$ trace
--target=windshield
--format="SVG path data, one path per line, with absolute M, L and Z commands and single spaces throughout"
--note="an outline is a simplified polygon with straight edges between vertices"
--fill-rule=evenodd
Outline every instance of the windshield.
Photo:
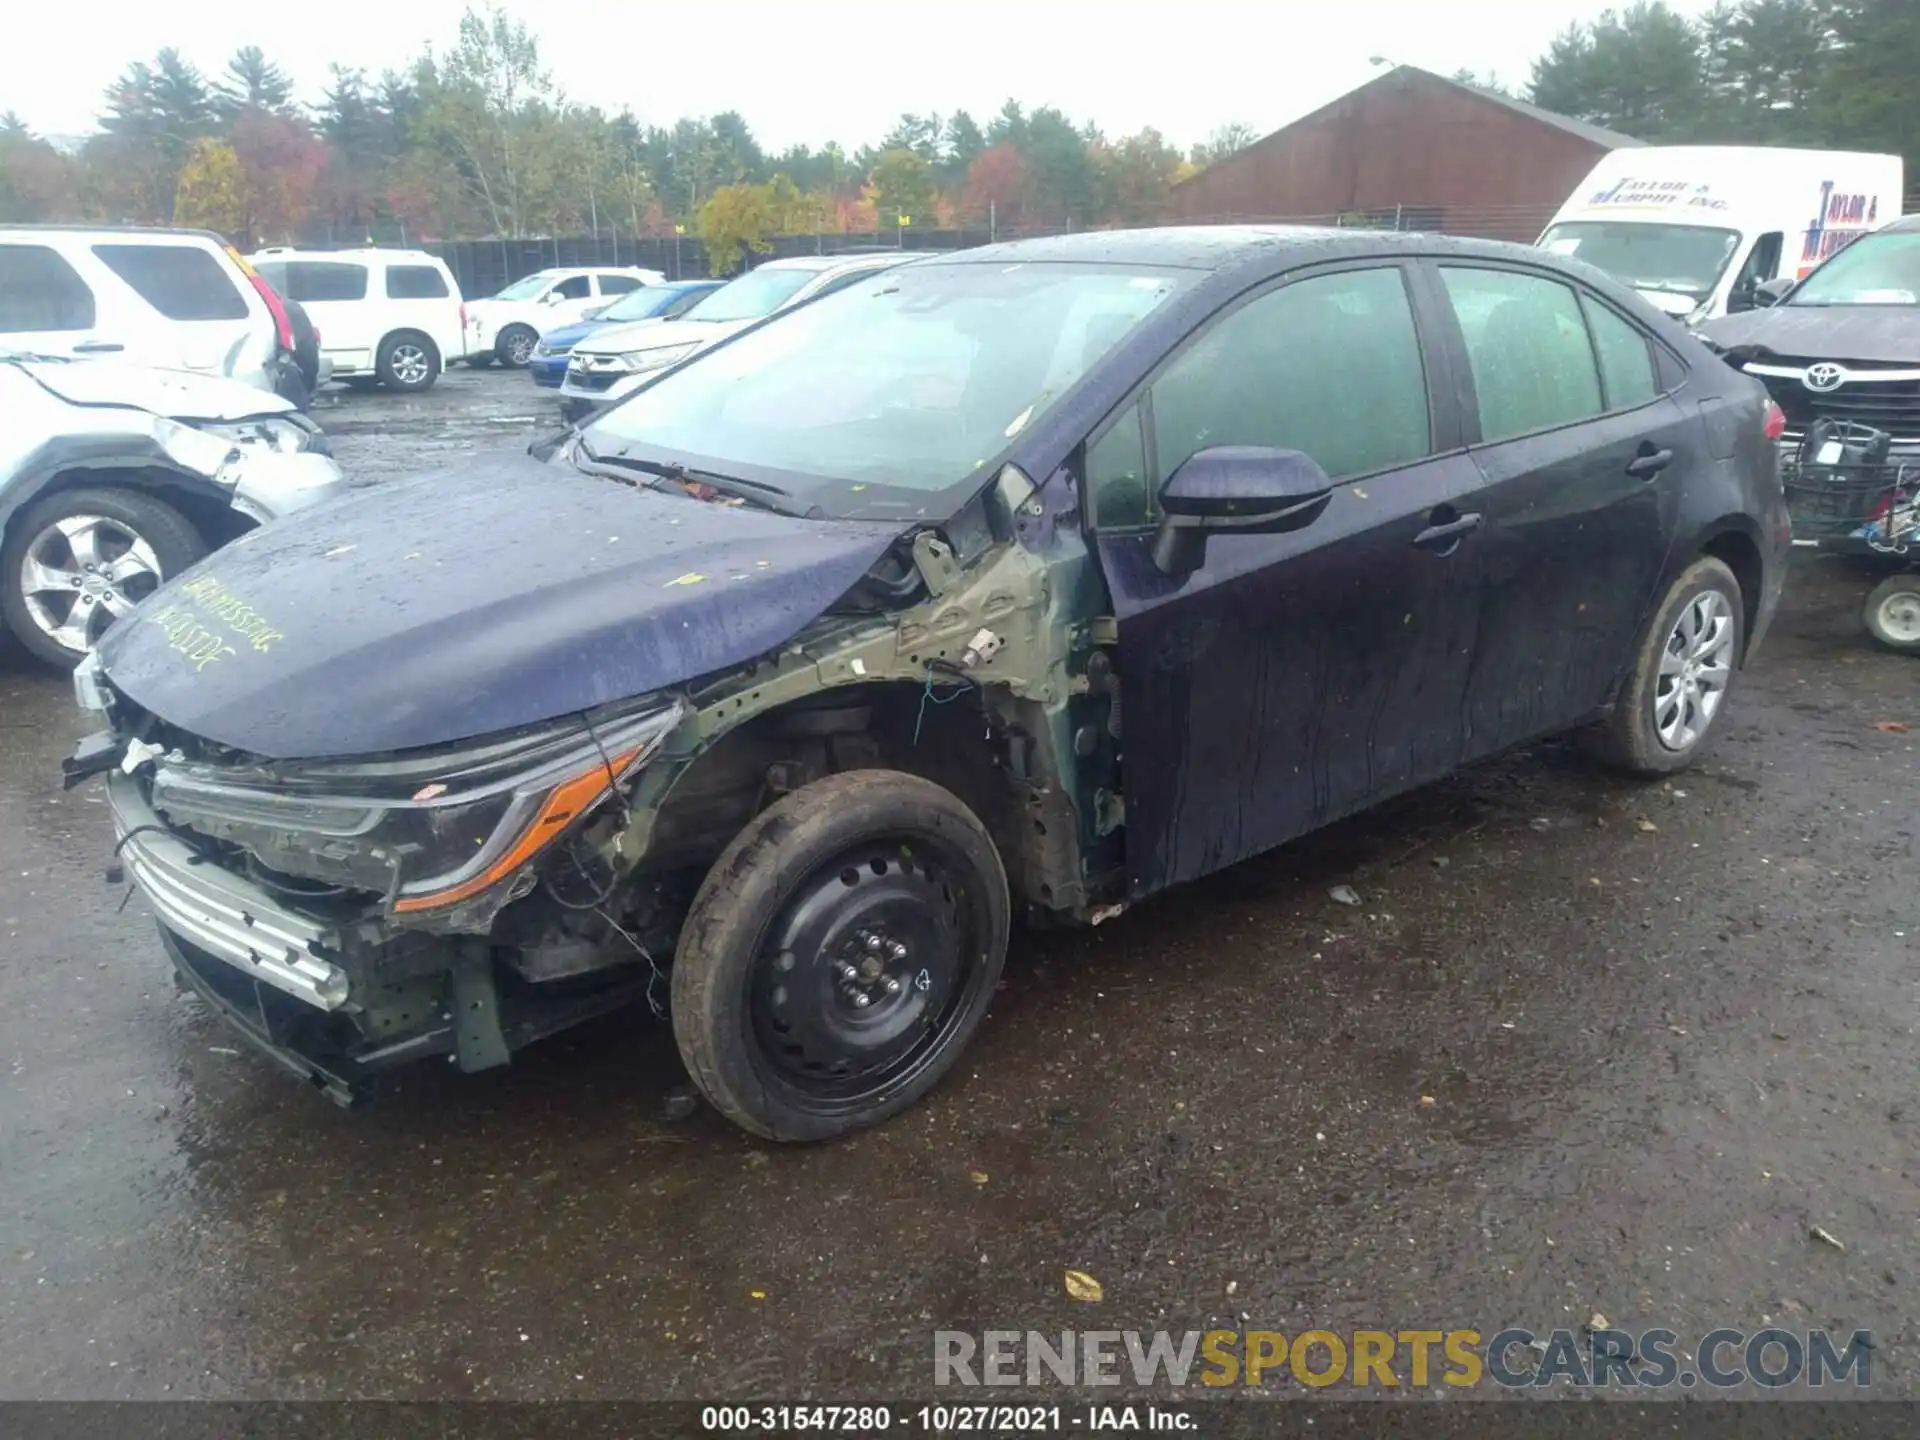
M 1107 265 L 933 263 L 885 271 L 719 346 L 616 406 L 584 433 L 589 447 L 603 456 L 631 453 L 781 486 L 807 507 L 847 518 L 921 512 L 926 496 L 964 483 L 987 466 L 1165 299 L 1192 282 L 1193 272 Z
M 1623 222 L 1570 222 L 1551 226 L 1540 239 L 1541 248 L 1592 264 L 1634 288 L 1676 294 L 1702 301 L 1713 292 L 1740 242 L 1737 231 L 1682 225 Z
M 815 277 L 820 271 L 806 268 L 763 268 L 741 276 L 714 291 L 684 318 L 707 322 L 729 322 L 760 319 L 772 313 Z
M 598 312 L 595 319 L 613 322 L 629 322 L 652 318 L 671 305 L 681 292 L 660 287 L 642 287 L 615 301 Z
M 1920 231 L 1867 235 L 1847 245 L 1808 277 L 1789 295 L 1787 303 L 1794 306 L 1881 305 L 1911 306 L 1920 303 Z
M 513 301 L 537 298 L 551 283 L 551 277 L 542 273 L 526 277 L 507 286 L 493 295 L 493 299 Z

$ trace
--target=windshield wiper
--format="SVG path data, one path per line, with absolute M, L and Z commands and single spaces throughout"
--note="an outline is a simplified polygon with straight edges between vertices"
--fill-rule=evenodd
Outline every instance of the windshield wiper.
M 603 468 L 598 471 L 608 478 L 628 480 L 620 471 L 634 471 L 651 478 L 642 483 L 653 489 L 666 489 L 670 483 L 678 493 L 688 493 L 689 487 L 700 486 L 784 513 L 800 513 L 769 498 L 790 499 L 789 492 L 774 485 L 687 467 L 676 462 L 646 460 L 621 453 L 603 456 L 592 450 L 582 438 L 575 447 L 589 462 Z

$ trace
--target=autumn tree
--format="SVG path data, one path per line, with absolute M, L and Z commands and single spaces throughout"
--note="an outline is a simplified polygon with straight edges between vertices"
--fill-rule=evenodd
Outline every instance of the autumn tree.
M 251 242 L 293 241 L 311 212 L 316 189 L 327 164 L 327 150 L 304 122 L 279 113 L 251 107 L 240 112 L 233 125 L 229 144 L 241 172 L 242 219 L 238 228 Z
M 1240 121 L 1221 125 L 1211 132 L 1207 139 L 1194 145 L 1190 150 L 1189 159 L 1193 165 L 1203 168 L 1246 148 L 1260 138 L 1253 127 Z
M 10 112 L 0 118 L 0 224 L 79 220 L 79 177 L 74 162 L 45 141 L 34 137 L 21 119 Z
M 233 149 L 225 143 L 208 137 L 195 141 L 179 174 L 172 209 L 175 223 L 189 227 L 213 230 L 234 243 L 245 244 L 244 227 L 246 220 L 246 176 Z
M 1097 156 L 1104 183 L 1107 218 L 1124 225 L 1156 225 L 1165 217 L 1170 190 L 1181 169 L 1182 158 L 1155 129 L 1147 128 L 1110 146 L 1103 146 Z
M 874 202 L 882 229 L 902 224 L 900 217 L 909 217 L 905 223 L 925 222 L 931 217 L 935 195 L 932 165 L 926 157 L 916 151 L 896 148 L 884 151 L 875 164 L 870 177 L 874 192 Z
M 764 187 L 738 184 L 718 188 L 701 207 L 696 218 L 696 233 L 706 251 L 711 274 L 725 276 L 737 269 L 748 252 L 767 253 L 773 248 L 766 237 L 777 232 L 768 193 Z
M 999 143 L 983 151 L 969 168 L 961 202 L 962 216 L 977 222 L 991 219 L 999 226 L 1015 227 L 1020 223 L 1033 193 L 1033 175 L 1024 158 L 1012 143 Z

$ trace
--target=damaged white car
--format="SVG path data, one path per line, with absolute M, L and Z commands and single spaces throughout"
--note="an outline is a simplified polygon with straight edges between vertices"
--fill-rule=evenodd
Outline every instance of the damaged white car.
M 106 629 L 169 578 L 247 530 L 323 499 L 345 486 L 318 426 L 284 399 L 239 382 L 180 371 L 0 351 L 0 626 L 42 661 L 69 667 L 94 646 Z

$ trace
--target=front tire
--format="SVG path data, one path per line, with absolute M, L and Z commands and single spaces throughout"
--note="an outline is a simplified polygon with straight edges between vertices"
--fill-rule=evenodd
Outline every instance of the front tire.
M 1703 556 L 1687 568 L 1672 584 L 1640 640 L 1633 671 L 1613 711 L 1594 736 L 1601 757 L 1621 769 L 1647 778 L 1670 774 L 1686 768 L 1702 753 L 1722 714 L 1744 652 L 1744 600 L 1737 580 L 1723 561 Z
M 723 852 L 699 890 L 682 932 L 672 973 L 673 1024 L 678 1047 L 696 1085 L 723 1114 L 754 1134 L 779 1141 L 819 1141 L 880 1123 L 915 1104 L 941 1080 L 984 1019 L 1004 963 L 1010 920 L 1007 880 L 996 849 L 977 817 L 956 796 L 923 778 L 870 769 L 832 776 L 789 795 L 753 819 Z
M 1888 577 L 1871 592 L 1863 610 L 1863 620 L 1876 642 L 1899 653 L 1920 655 L 1920 573 L 1909 572 Z
M 48 664 L 71 669 L 98 641 L 108 628 L 164 582 L 199 560 L 209 549 L 200 534 L 177 509 L 152 496 L 125 489 L 88 487 L 56 492 L 16 516 L 0 549 L 0 618 L 26 650 Z
M 538 341 L 538 334 L 527 325 L 510 325 L 501 332 L 497 340 L 494 355 L 501 365 L 510 369 L 521 369 L 525 368 Z

